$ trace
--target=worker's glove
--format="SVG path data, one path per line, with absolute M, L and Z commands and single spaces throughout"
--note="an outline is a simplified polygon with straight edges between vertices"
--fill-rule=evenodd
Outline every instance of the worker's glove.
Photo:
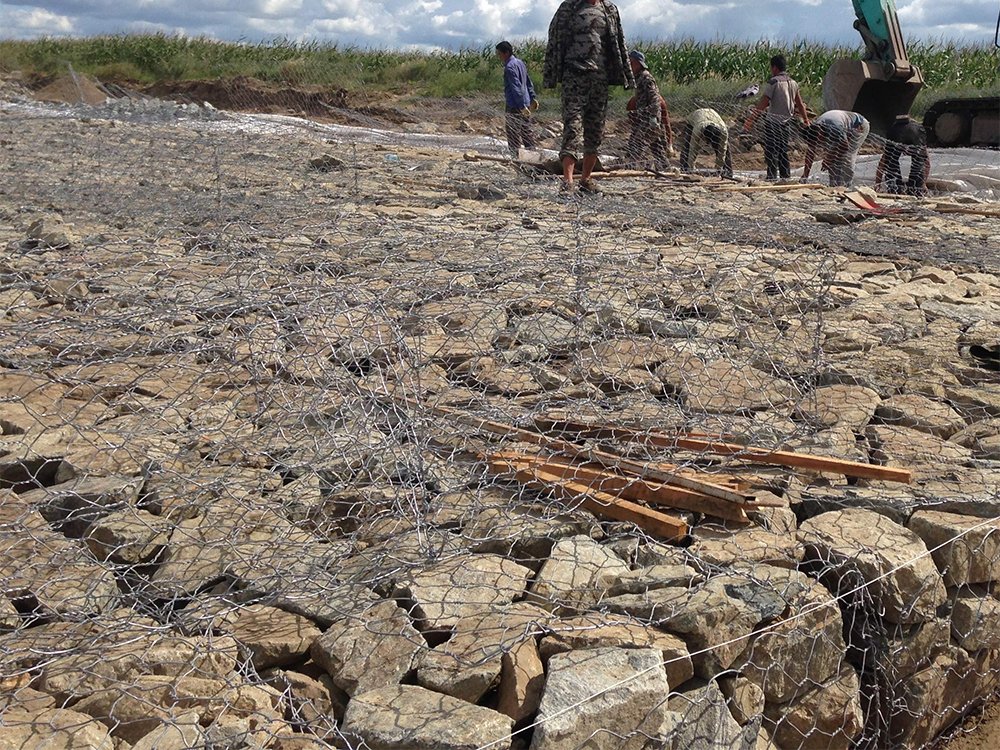
M 670 158 L 677 158 L 678 153 L 673 145 L 669 145 L 667 149 L 667 156 Z
M 530 117 L 531 115 L 531 110 L 526 107 L 519 111 L 525 117 Z
M 660 118 L 657 116 L 652 116 L 647 119 L 647 126 L 652 130 L 657 130 L 660 126 Z
M 529 108 L 533 113 L 539 109 L 539 103 L 537 99 L 533 99 L 530 103 Z

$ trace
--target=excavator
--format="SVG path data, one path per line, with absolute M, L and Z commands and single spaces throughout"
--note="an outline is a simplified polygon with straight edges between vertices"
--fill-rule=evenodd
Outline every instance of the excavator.
M 897 116 L 908 114 L 924 82 L 921 71 L 907 59 L 906 47 L 893 0 L 852 0 L 856 16 L 854 27 L 862 36 L 866 50 L 863 59 L 837 59 L 826 74 L 823 81 L 823 101 L 826 109 L 842 109 L 858 112 L 869 120 L 873 132 L 884 135 Z M 936 102 L 926 112 L 923 123 L 927 131 L 929 144 L 948 147 L 967 146 L 1000 147 L 1000 97 L 948 99 Z M 1000 45 L 1000 18 L 994 43 Z

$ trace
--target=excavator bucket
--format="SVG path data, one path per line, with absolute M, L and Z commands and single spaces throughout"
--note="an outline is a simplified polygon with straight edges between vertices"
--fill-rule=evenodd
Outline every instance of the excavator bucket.
M 924 82 L 922 76 L 916 67 L 910 67 L 908 74 L 889 75 L 884 64 L 878 61 L 842 59 L 835 61 L 823 79 L 823 99 L 825 109 L 838 109 L 857 112 L 869 120 L 872 132 L 884 135 L 897 116 L 908 114 L 913 103 Z

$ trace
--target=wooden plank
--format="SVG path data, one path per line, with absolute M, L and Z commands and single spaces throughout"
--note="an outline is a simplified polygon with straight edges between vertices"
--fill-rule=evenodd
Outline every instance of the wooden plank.
M 567 480 L 586 486 L 596 491 L 643 503 L 702 513 L 735 522 L 748 523 L 749 519 L 742 506 L 713 498 L 686 489 L 648 481 L 643 479 L 613 473 L 599 466 L 574 463 L 536 456 L 520 464 L 517 459 L 499 458 L 497 464 L 507 462 L 563 477 Z
M 952 213 L 968 215 L 973 215 L 989 217 L 1000 218 L 1000 210 L 992 209 L 988 208 L 946 203 L 938 203 L 933 206 L 933 210 L 943 213 Z
M 567 420 L 554 423 L 563 431 L 589 437 L 622 440 L 666 448 L 677 448 L 716 455 L 735 456 L 744 461 L 841 474 L 845 476 L 909 483 L 913 474 L 907 470 L 789 451 L 770 450 L 726 442 L 713 436 L 690 433 L 682 435 L 672 435 L 656 431 L 638 431 L 630 428 L 610 426 L 597 427 Z
M 669 541 L 679 541 L 686 537 L 688 530 L 687 524 L 681 520 L 668 515 L 590 488 L 584 484 L 570 481 L 560 476 L 530 468 L 515 468 L 512 474 L 519 482 L 538 489 L 547 490 L 564 500 L 575 502 L 598 517 L 619 521 L 630 522 L 652 534 Z
M 820 472 L 829 472 L 851 477 L 908 483 L 912 480 L 912 473 L 907 470 L 828 457 L 778 450 L 772 451 L 721 441 L 710 437 L 692 434 L 688 436 L 653 436 L 655 444 L 665 447 L 676 447 L 722 455 L 736 456 L 746 461 L 785 466 Z
M 816 189 L 826 187 L 818 183 L 792 183 L 790 184 L 756 185 L 725 185 L 712 188 L 714 192 L 736 192 L 743 193 L 766 192 L 785 192 L 797 190 L 803 190 Z

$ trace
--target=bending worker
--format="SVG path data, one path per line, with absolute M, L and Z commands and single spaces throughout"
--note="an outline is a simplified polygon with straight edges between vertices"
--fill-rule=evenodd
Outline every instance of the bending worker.
M 927 144 L 926 130 L 921 124 L 906 115 L 900 115 L 894 122 L 887 133 L 883 154 L 877 167 L 875 181 L 876 188 L 890 193 L 916 195 L 923 195 L 927 193 L 926 184 L 930 170 L 930 162 Z M 911 159 L 909 173 L 906 180 L 903 180 L 900 162 L 901 156 L 907 156 Z
M 666 103 L 659 91 L 654 77 L 648 69 L 644 54 L 636 49 L 629 52 L 630 66 L 636 82 L 636 94 L 628 103 L 627 107 L 631 124 L 631 132 L 627 148 L 629 159 L 637 163 L 645 160 L 647 150 L 651 152 L 654 160 L 654 167 L 659 170 L 665 170 L 668 166 L 668 154 L 673 148 L 673 136 Z
M 818 153 L 823 153 L 823 163 L 829 173 L 829 185 L 834 186 L 849 186 L 853 183 L 855 159 L 860 148 L 868 136 L 870 125 L 867 119 L 858 113 L 842 110 L 829 110 L 815 119 L 804 133 L 808 144 L 802 180 L 806 181 Z
M 715 168 L 721 176 L 732 178 L 733 172 L 728 129 L 723 119 L 713 108 L 703 108 L 694 111 L 686 119 L 681 150 L 681 169 L 685 172 L 691 172 L 697 155 L 704 149 L 709 148 L 715 153 Z

